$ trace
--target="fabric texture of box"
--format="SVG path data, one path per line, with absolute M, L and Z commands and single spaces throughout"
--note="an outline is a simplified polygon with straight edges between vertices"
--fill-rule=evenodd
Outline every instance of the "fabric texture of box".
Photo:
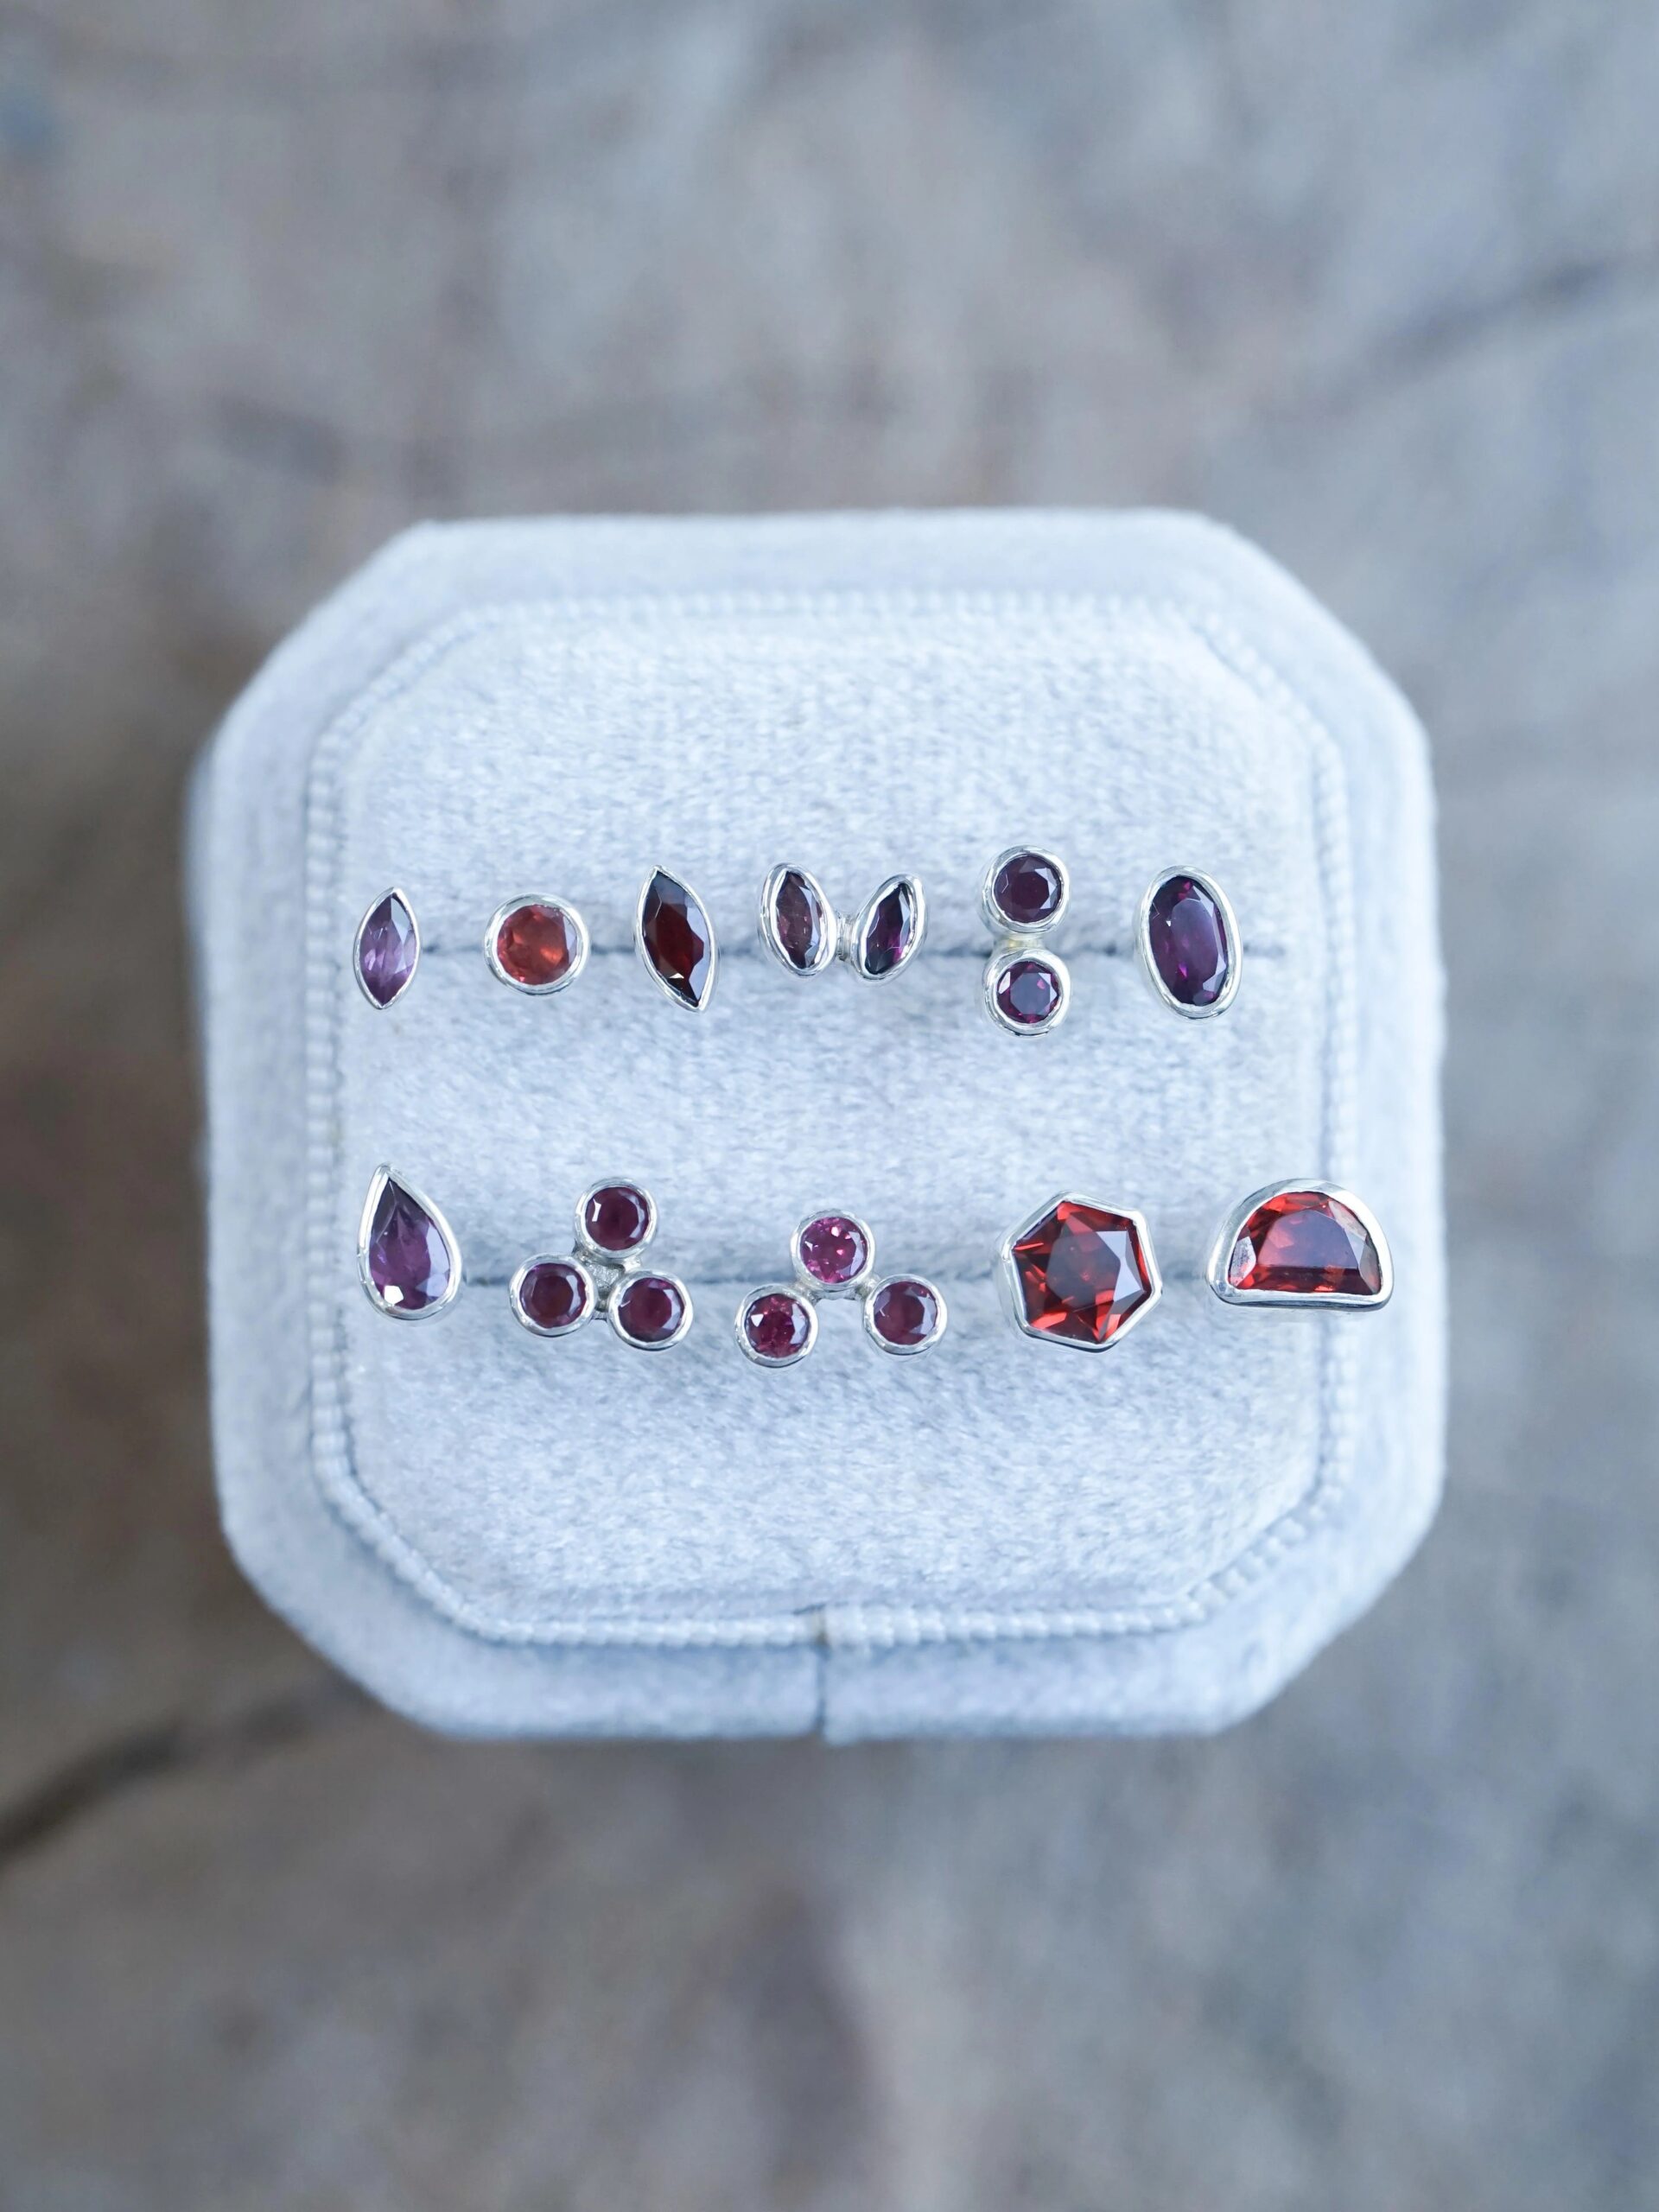
M 229 1540 L 273 1606 L 385 1700 L 440 1727 L 498 1733 L 1147 1732 L 1214 1727 L 1258 1707 L 1376 1596 L 1425 1530 L 1440 1484 L 1444 1321 L 1437 1078 L 1441 1021 L 1428 779 L 1421 732 L 1363 652 L 1264 556 L 1188 517 L 1013 512 L 713 520 L 556 520 L 426 527 L 396 541 L 272 656 L 210 748 L 192 804 L 191 891 L 207 1074 L 213 1401 L 219 1480 Z M 1063 1188 L 1143 1211 L 1166 1277 L 1162 1305 L 1120 1345 L 1090 1359 L 1018 1337 L 997 1307 L 991 1260 L 1002 1232 Z M 1250 1190 L 1292 1176 L 1343 1182 L 1369 1200 L 1392 1241 L 1397 1289 L 1382 1313 L 1295 1315 L 1224 1307 L 1200 1275 L 1217 1224 Z M 567 1249 L 577 1193 L 613 1172 L 642 1179 L 659 1202 L 661 1260 L 691 1285 L 697 1319 L 684 1344 L 646 1358 L 594 1328 L 550 1344 L 514 1325 L 504 1286 L 526 1254 Z M 870 1220 L 880 1263 L 934 1276 L 950 1303 L 947 1338 L 924 1360 L 883 1359 L 833 1306 L 809 1361 L 769 1374 L 740 1357 L 732 1319 L 745 1288 L 786 1274 L 791 1228 L 822 1203 Z M 1013 1040 L 982 1015 L 979 879 L 997 850 L 1030 838 L 1065 855 L 1074 893 L 1055 943 L 1073 974 L 1071 1015 L 1052 1039 Z M 777 861 L 810 867 L 844 909 L 903 868 L 927 888 L 925 948 L 891 986 L 786 976 L 757 941 L 758 887 Z M 1230 893 L 1245 945 L 1237 1001 L 1216 1021 L 1184 1022 L 1155 1001 L 1133 959 L 1136 902 L 1154 874 L 1199 868 Z M 468 1280 L 452 1310 L 414 1328 L 387 1321 L 359 1286 L 354 1243 L 365 1188 L 383 1160 L 433 1195 L 456 1231 Z M 631 941 L 635 894 L 658 862 L 696 885 L 721 932 L 712 1005 L 689 1018 L 652 988 Z M 509 896 L 541 891 L 582 910 L 594 949 L 576 984 L 543 1000 L 503 988 L 481 950 L 487 918 Z M 357 990 L 349 954 L 359 916 L 391 884 L 409 894 L 423 936 L 412 987 L 383 1012 Z

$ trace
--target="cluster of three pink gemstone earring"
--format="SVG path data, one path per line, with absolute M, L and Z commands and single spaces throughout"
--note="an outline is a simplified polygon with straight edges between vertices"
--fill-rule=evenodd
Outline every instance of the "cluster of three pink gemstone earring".
M 945 1332 L 949 1315 L 944 1294 L 931 1281 L 912 1274 L 876 1276 L 874 1234 L 862 1219 L 843 1211 L 825 1211 L 809 1215 L 798 1226 L 790 1242 L 793 1281 L 764 1285 L 747 1296 L 736 1314 L 736 1339 L 747 1357 L 760 1366 L 774 1369 L 793 1365 L 810 1353 L 817 1339 L 818 1306 L 823 1300 L 849 1298 L 859 1302 L 868 1339 L 880 1351 L 896 1357 L 915 1357 L 935 1347 Z

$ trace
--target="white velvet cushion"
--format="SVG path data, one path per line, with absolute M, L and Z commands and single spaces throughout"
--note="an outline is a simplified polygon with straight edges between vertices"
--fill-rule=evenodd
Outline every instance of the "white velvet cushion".
M 1259 1702 L 1377 1590 L 1425 1526 L 1439 1485 L 1442 1301 L 1435 1081 L 1440 1024 L 1427 785 L 1421 737 L 1401 701 L 1341 632 L 1256 553 L 1189 519 L 1016 515 L 487 524 L 400 539 L 280 652 L 229 719 L 200 789 L 193 856 L 209 1072 L 214 1402 L 226 1526 L 248 1571 L 289 1618 L 396 1705 L 451 1727 L 536 1731 L 1146 1728 L 1213 1725 Z M 1398 1289 L 1384 1313 L 1302 1317 L 1224 1309 L 1198 1273 L 1219 1217 L 1253 1187 L 1291 1175 L 1344 1181 L 1371 1201 L 1394 1243 Z M 997 1311 L 989 1265 L 1001 1232 L 1063 1186 L 1144 1211 L 1166 1277 L 1163 1306 L 1118 1348 L 1091 1360 L 1019 1338 Z M 697 1300 L 692 1336 L 660 1358 L 632 1355 L 600 1330 L 549 1344 L 513 1325 L 503 1286 L 527 1252 L 566 1247 L 576 1193 L 613 1170 L 642 1178 L 661 1205 L 660 1252 Z M 881 1261 L 940 1280 L 952 1315 L 945 1343 L 921 1362 L 886 1361 L 832 1308 L 808 1363 L 769 1375 L 741 1358 L 730 1325 L 744 1287 L 784 1273 L 792 1223 L 829 1201 L 872 1221 Z M 1029 836 L 1071 863 L 1071 1018 L 1053 1040 L 1013 1041 L 979 1014 L 979 875 L 998 849 Z M 757 887 L 780 859 L 804 861 L 848 906 L 900 867 L 923 877 L 931 912 L 923 956 L 890 987 L 791 980 L 758 949 Z M 1231 894 L 1245 942 L 1243 988 L 1222 1019 L 1187 1024 L 1155 1003 L 1131 960 L 1135 901 L 1168 864 L 1202 868 Z M 361 1294 L 353 1249 L 365 1188 L 386 1159 L 442 1204 L 465 1253 L 467 1287 L 429 1326 L 390 1324 Z M 655 861 L 695 883 L 721 931 L 720 984 L 700 1019 L 670 1007 L 636 964 L 632 899 Z M 574 901 L 593 932 L 588 971 L 556 999 L 524 998 L 489 975 L 480 939 L 502 898 L 542 888 Z M 357 992 L 348 956 L 359 915 L 391 883 L 410 894 L 425 939 L 414 986 L 382 1014 Z

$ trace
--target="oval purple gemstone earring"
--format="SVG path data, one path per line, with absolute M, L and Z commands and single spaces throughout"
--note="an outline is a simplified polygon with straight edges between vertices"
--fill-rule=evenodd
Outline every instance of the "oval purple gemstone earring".
M 365 998 L 376 1007 L 384 1009 L 403 995 L 413 978 L 420 955 L 420 936 L 416 917 L 404 893 L 392 887 L 368 908 L 359 922 L 353 943 L 353 970 Z
M 1242 967 L 1242 948 L 1233 910 L 1226 896 L 1211 879 L 1191 869 L 1171 868 L 1156 876 L 1142 897 L 1138 917 L 1137 944 L 1143 969 L 1157 995 L 1169 1008 L 1188 1019 L 1209 1018 L 1224 1012 L 1236 994 Z

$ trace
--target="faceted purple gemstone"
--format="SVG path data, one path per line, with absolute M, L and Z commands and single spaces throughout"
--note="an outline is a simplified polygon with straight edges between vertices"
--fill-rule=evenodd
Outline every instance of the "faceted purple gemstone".
M 772 904 L 772 928 L 778 944 L 791 967 L 804 974 L 811 972 L 823 958 L 823 948 L 831 920 L 814 885 L 803 872 L 792 868 L 786 870 L 779 880 Z
M 683 1324 L 686 1309 L 685 1294 L 680 1283 L 667 1276 L 643 1274 L 628 1278 L 616 1296 L 615 1312 L 620 1330 L 630 1342 L 644 1346 L 658 1346 L 671 1339 Z
M 742 1325 L 746 1339 L 756 1358 L 769 1363 L 789 1363 L 801 1357 L 808 1346 L 811 1332 L 811 1316 L 805 1301 L 789 1291 L 777 1290 L 756 1294 L 745 1307 Z
M 1058 973 L 1046 960 L 1029 956 L 1014 960 L 999 975 L 995 986 L 995 1001 L 1005 1020 L 1020 1028 L 1039 1029 L 1052 1021 L 1062 1003 L 1062 988 Z
M 365 1247 L 365 1266 L 373 1297 L 386 1310 L 415 1314 L 442 1303 L 452 1287 L 455 1263 L 442 1230 L 420 1202 L 388 1173 L 375 1206 Z
M 401 995 L 413 977 L 418 957 L 419 942 L 415 918 L 404 900 L 395 890 L 387 892 L 366 916 L 359 932 L 356 951 L 358 973 L 365 992 L 375 1006 L 385 1008 Z
M 1028 850 L 1014 854 L 999 868 L 992 883 L 992 900 L 1000 915 L 1015 930 L 1041 929 L 1058 914 L 1064 898 L 1064 878 L 1058 863 L 1047 855 Z
M 895 972 L 905 963 L 915 948 L 920 903 L 917 887 L 912 878 L 901 877 L 885 888 L 866 920 L 859 938 L 859 964 L 863 973 L 873 979 Z
M 1169 995 L 1182 1006 L 1200 1008 L 1214 1005 L 1227 988 L 1234 957 L 1222 911 L 1216 899 L 1205 886 L 1188 875 L 1171 875 L 1157 889 L 1148 908 L 1147 926 L 1149 950 L 1158 976 Z
M 916 1351 L 935 1338 L 941 1326 L 939 1299 L 931 1286 L 918 1279 L 894 1279 L 874 1292 L 870 1310 L 872 1325 L 881 1342 L 896 1351 Z
M 539 1260 L 526 1269 L 518 1288 L 518 1300 L 524 1315 L 537 1330 L 547 1333 L 563 1332 L 587 1319 L 591 1301 L 591 1287 L 581 1269 L 566 1259 Z
M 677 1000 L 694 1010 L 702 1007 L 712 990 L 715 961 L 714 930 L 695 894 L 686 885 L 659 869 L 650 879 L 641 906 L 639 926 L 640 939 L 651 968 Z
M 816 1281 L 830 1288 L 842 1288 L 856 1281 L 867 1269 L 870 1258 L 868 1240 L 857 1221 L 847 1217 L 825 1215 L 809 1222 L 799 1233 L 797 1249 L 801 1267 Z

